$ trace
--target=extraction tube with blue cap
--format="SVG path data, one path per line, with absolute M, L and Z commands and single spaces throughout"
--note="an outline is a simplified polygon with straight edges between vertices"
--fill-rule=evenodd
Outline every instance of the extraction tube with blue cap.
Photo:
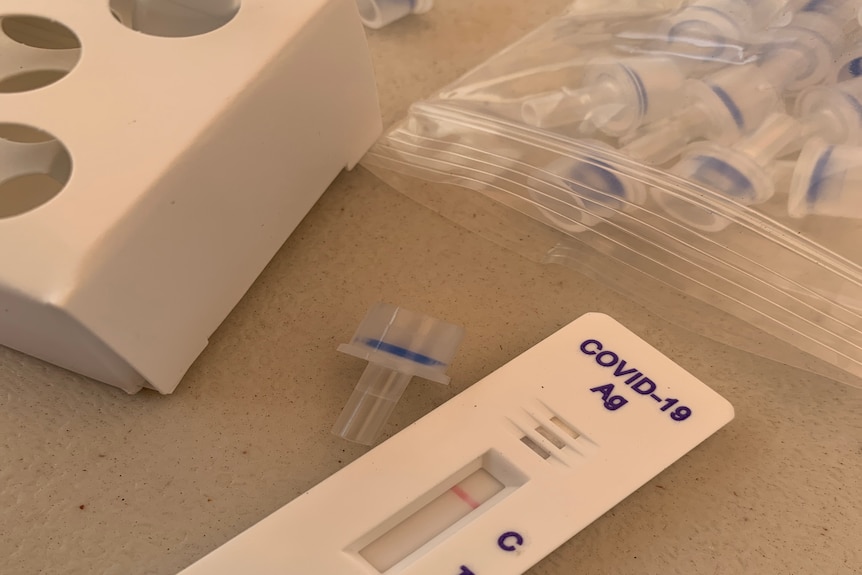
M 622 59 L 600 58 L 590 61 L 585 70 L 583 87 L 573 90 L 565 88 L 527 99 L 522 106 L 522 118 L 526 124 L 543 128 L 551 128 L 578 123 L 585 119 L 609 135 L 620 136 L 644 123 L 653 121 L 670 113 L 677 102 L 684 79 L 683 73 L 671 59 L 663 57 L 635 57 Z
M 773 110 L 782 108 L 781 94 L 770 82 L 765 79 L 756 64 L 727 67 L 702 79 L 689 80 L 685 86 L 685 104 L 673 115 L 647 126 L 622 147 L 621 151 L 636 159 L 652 164 L 663 164 L 676 157 L 689 142 L 703 138 L 727 145 L 755 129 Z
M 417 376 L 444 384 L 450 381 L 445 371 L 461 342 L 464 332 L 463 328 L 422 314 L 384 303 L 379 303 L 369 310 L 349 343 L 340 345 L 338 350 L 369 362 L 345 407 L 333 427 L 333 433 L 345 439 L 366 445 L 373 444 L 413 376 Z
M 839 144 L 862 144 L 862 78 L 855 78 L 832 85 L 815 87 L 804 91 L 796 100 L 795 114 L 804 127 L 804 134 L 792 151 L 798 151 L 807 140 L 813 137 L 819 137 L 831 143 Z
M 619 212 L 630 211 L 643 204 L 647 196 L 646 188 L 641 181 L 623 174 L 602 158 L 596 157 L 582 159 L 566 156 L 556 159 L 528 179 L 529 194 L 534 201 L 542 218 L 559 230 L 569 233 L 578 233 L 596 225 L 604 219 L 615 217 Z M 597 140 L 584 140 L 583 143 L 609 154 L 617 152 L 610 145 Z
M 782 96 L 819 83 L 829 74 L 841 45 L 841 29 L 831 16 L 818 12 L 801 12 L 795 15 L 790 25 L 770 33 L 770 41 L 764 50 L 762 62 L 728 67 L 701 79 L 689 80 L 685 86 L 686 105 L 673 116 L 647 126 L 634 138 L 629 138 L 622 150 L 633 158 L 652 164 L 662 164 L 676 157 L 688 142 L 703 138 L 727 145 L 756 128 L 771 112 L 782 109 Z
M 788 204 L 788 212 L 791 217 L 798 218 L 814 215 L 856 219 L 862 219 L 862 146 L 834 145 L 815 137 L 805 145 L 797 160 L 789 191 Z
M 845 38 L 844 27 L 846 23 L 837 7 L 849 5 L 848 0 L 815 0 L 821 10 L 803 10 L 796 13 L 788 26 L 771 30 L 768 34 L 768 41 L 764 48 L 759 65 L 764 75 L 780 91 L 786 95 L 797 93 L 804 89 L 821 83 L 833 72 L 835 64 L 844 47 Z M 835 7 L 835 10 L 825 10 L 829 6 Z M 809 5 L 816 5 L 813 0 Z
M 702 41 L 705 37 L 704 32 L 711 31 L 714 37 L 729 39 L 740 39 L 745 35 L 757 32 L 773 25 L 785 23 L 792 9 L 788 0 L 694 0 L 686 4 L 684 8 L 667 18 L 678 35 L 690 30 L 689 37 L 698 38 Z
M 703 72 L 728 63 L 742 63 L 745 57 L 745 45 L 751 35 L 773 25 L 784 25 L 792 9 L 788 0 L 691 0 L 677 11 L 665 17 L 647 22 L 638 29 L 617 33 L 617 38 L 646 42 L 651 45 L 652 50 L 674 57 L 690 73 Z
M 763 22 L 755 21 L 754 3 L 743 0 L 695 0 L 676 13 L 668 17 L 667 43 L 671 45 L 678 44 L 685 46 L 684 50 L 694 56 L 707 59 L 719 59 L 728 43 L 740 40 L 750 28 L 759 29 L 767 24 L 769 20 Z
M 857 146 L 862 144 L 862 78 L 856 78 L 833 85 L 814 87 L 802 92 L 795 102 L 796 121 L 766 122 L 737 148 L 769 161 L 771 157 L 785 157 L 799 152 L 809 140 L 816 139 L 828 144 L 843 144 Z M 759 176 L 753 176 L 748 180 L 765 179 L 760 189 L 770 189 L 767 171 L 774 171 L 772 181 L 781 172 L 764 168 Z M 784 166 L 775 165 L 776 170 L 784 170 Z M 803 173 L 808 164 L 801 162 Z M 752 167 L 748 172 L 753 174 L 756 170 Z M 767 141 L 776 145 L 764 146 Z M 750 142 L 760 142 L 753 146 Z
M 745 205 L 752 205 L 767 201 L 775 192 L 774 182 L 769 167 L 773 160 L 781 154 L 799 137 L 801 126 L 796 120 L 784 114 L 776 113 L 768 117 L 757 131 L 739 141 L 732 147 L 724 146 L 711 142 L 699 142 L 687 147 L 681 159 L 670 171 L 684 178 L 710 189 L 724 197 Z M 667 213 L 697 229 L 714 232 L 724 229 L 731 222 L 713 211 L 659 189 L 653 189 L 652 194 L 655 200 Z

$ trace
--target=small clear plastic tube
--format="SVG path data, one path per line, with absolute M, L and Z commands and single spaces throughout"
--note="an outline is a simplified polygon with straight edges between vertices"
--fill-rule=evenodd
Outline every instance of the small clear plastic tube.
M 764 76 L 782 93 L 792 94 L 823 82 L 832 72 L 836 61 L 843 49 L 844 37 L 842 22 L 827 14 L 815 11 L 803 11 L 795 14 L 792 21 L 788 26 L 771 31 L 761 58 L 760 68 Z
M 361 20 L 368 28 L 379 29 L 410 14 L 421 14 L 429 11 L 433 6 L 433 0 L 357 0 Z
M 793 151 L 800 149 L 805 140 L 811 137 L 819 137 L 831 143 L 857 145 L 862 144 L 862 78 L 855 78 L 834 85 L 814 87 L 801 93 L 796 101 L 795 114 L 804 127 L 805 133 Z
M 374 443 L 411 379 L 416 376 L 446 385 L 450 380 L 445 371 L 459 346 L 464 334 L 463 328 L 422 314 L 384 303 L 379 303 L 369 310 L 349 343 L 340 345 L 338 350 L 369 362 L 346 405 L 334 425 L 333 433 L 345 439 L 366 445 Z
M 788 205 L 788 212 L 791 217 L 800 218 L 813 214 L 825 216 L 856 219 L 862 219 L 862 157 L 862 146 L 834 145 L 818 138 L 809 141 L 803 148 L 797 160 L 789 190 Z
M 528 180 L 529 194 L 535 202 L 541 216 L 554 227 L 568 233 L 577 233 L 595 225 L 603 219 L 614 217 L 619 211 L 629 211 L 634 206 L 643 204 L 647 196 L 646 188 L 640 181 L 620 174 L 606 162 L 598 158 L 587 160 L 564 157 L 556 160 L 547 166 L 538 174 Z M 592 147 L 614 151 L 609 145 L 596 140 L 583 141 Z
M 663 164 L 678 156 L 684 147 L 691 141 L 704 138 L 727 145 L 754 129 L 773 111 L 782 108 L 780 94 L 771 83 L 765 79 L 755 64 L 725 68 L 702 79 L 697 79 L 686 82 L 684 90 L 685 97 L 682 109 L 675 114 L 646 127 L 639 135 L 625 144 L 620 150 L 633 158 L 652 164 Z
M 778 22 L 785 23 L 789 15 L 788 0 L 696 0 L 687 4 L 680 10 L 666 19 L 667 28 L 666 49 L 671 53 L 696 60 L 722 62 L 736 61 L 741 43 L 747 40 L 750 35 Z
M 819 138 L 833 144 L 848 144 L 855 145 L 862 144 L 862 77 L 829 86 L 818 86 L 802 92 L 796 100 L 795 113 L 798 123 L 795 137 L 789 140 L 786 146 L 776 154 L 776 157 L 784 157 L 798 152 L 809 139 Z
M 684 80 L 684 76 L 674 61 L 663 57 L 637 57 L 622 59 L 601 58 L 593 61 L 585 68 L 583 87 L 575 90 L 563 89 L 525 100 L 522 106 L 522 118 L 526 124 L 544 128 L 553 128 L 577 123 L 586 120 L 608 134 L 617 136 L 629 132 L 644 123 L 652 121 L 669 113 L 678 99 Z
M 671 168 L 671 172 L 744 205 L 752 205 L 767 201 L 775 192 L 774 182 L 769 167 L 773 160 L 799 136 L 800 126 L 796 120 L 784 114 L 777 113 L 768 117 L 757 131 L 739 141 L 732 147 L 724 146 L 711 142 L 698 142 L 688 147 L 677 164 Z M 726 218 L 683 199 L 656 189 L 652 193 L 653 199 L 670 215 L 698 229 L 706 231 L 718 231 L 730 224 Z
M 567 158 L 559 158 L 544 168 L 543 173 L 532 176 L 527 180 L 527 194 L 535 207 L 539 219 L 546 222 L 556 229 L 569 234 L 580 233 L 599 223 L 601 218 L 588 211 L 584 200 L 579 193 L 578 186 L 572 182 L 568 175 L 568 171 L 572 166 L 573 161 Z
M 731 38 L 740 38 L 744 30 L 755 25 L 754 21 L 753 3 L 743 0 L 695 0 L 667 18 L 669 44 L 676 41 L 720 48 L 724 41 Z

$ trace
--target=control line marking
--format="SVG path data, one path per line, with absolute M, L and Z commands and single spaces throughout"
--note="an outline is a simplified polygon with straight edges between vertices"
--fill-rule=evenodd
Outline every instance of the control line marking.
M 468 505 L 472 509 L 477 509 L 481 504 L 474 499 L 462 488 L 458 485 L 454 485 L 450 490 Z

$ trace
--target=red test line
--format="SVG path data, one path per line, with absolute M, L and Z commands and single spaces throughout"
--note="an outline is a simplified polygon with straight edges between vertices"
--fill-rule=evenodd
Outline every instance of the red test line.
M 473 499 L 463 488 L 458 485 L 454 485 L 450 490 L 473 509 L 479 508 L 480 503 Z

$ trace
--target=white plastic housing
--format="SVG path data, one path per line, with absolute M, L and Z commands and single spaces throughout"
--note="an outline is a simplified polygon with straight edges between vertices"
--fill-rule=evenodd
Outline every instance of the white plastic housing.
M 590 313 L 573 322 L 181 573 L 185 575 L 281 575 L 288 573 L 355 575 L 519 575 L 734 418 L 732 407 L 727 401 L 608 316 Z
M 339 171 L 355 164 L 381 131 L 373 72 L 355 0 L 243 0 L 237 13 L 224 25 L 203 35 L 193 28 L 183 37 L 175 26 L 167 37 L 136 32 L 119 21 L 125 14 L 112 14 L 107 1 L 4 0 L 0 14 L 36 16 L 58 21 L 73 31 L 82 44 L 81 58 L 64 79 L 38 90 L 0 94 L 0 130 L 12 123 L 32 126 L 55 137 L 71 156 L 71 175 L 64 189 L 44 205 L 18 215 L 0 218 L 0 343 L 134 393 L 143 385 L 170 394 L 218 326 Z M 45 167 L 47 155 L 5 145 L 28 158 L 29 165 Z M 20 65 L 51 70 L 31 57 Z

